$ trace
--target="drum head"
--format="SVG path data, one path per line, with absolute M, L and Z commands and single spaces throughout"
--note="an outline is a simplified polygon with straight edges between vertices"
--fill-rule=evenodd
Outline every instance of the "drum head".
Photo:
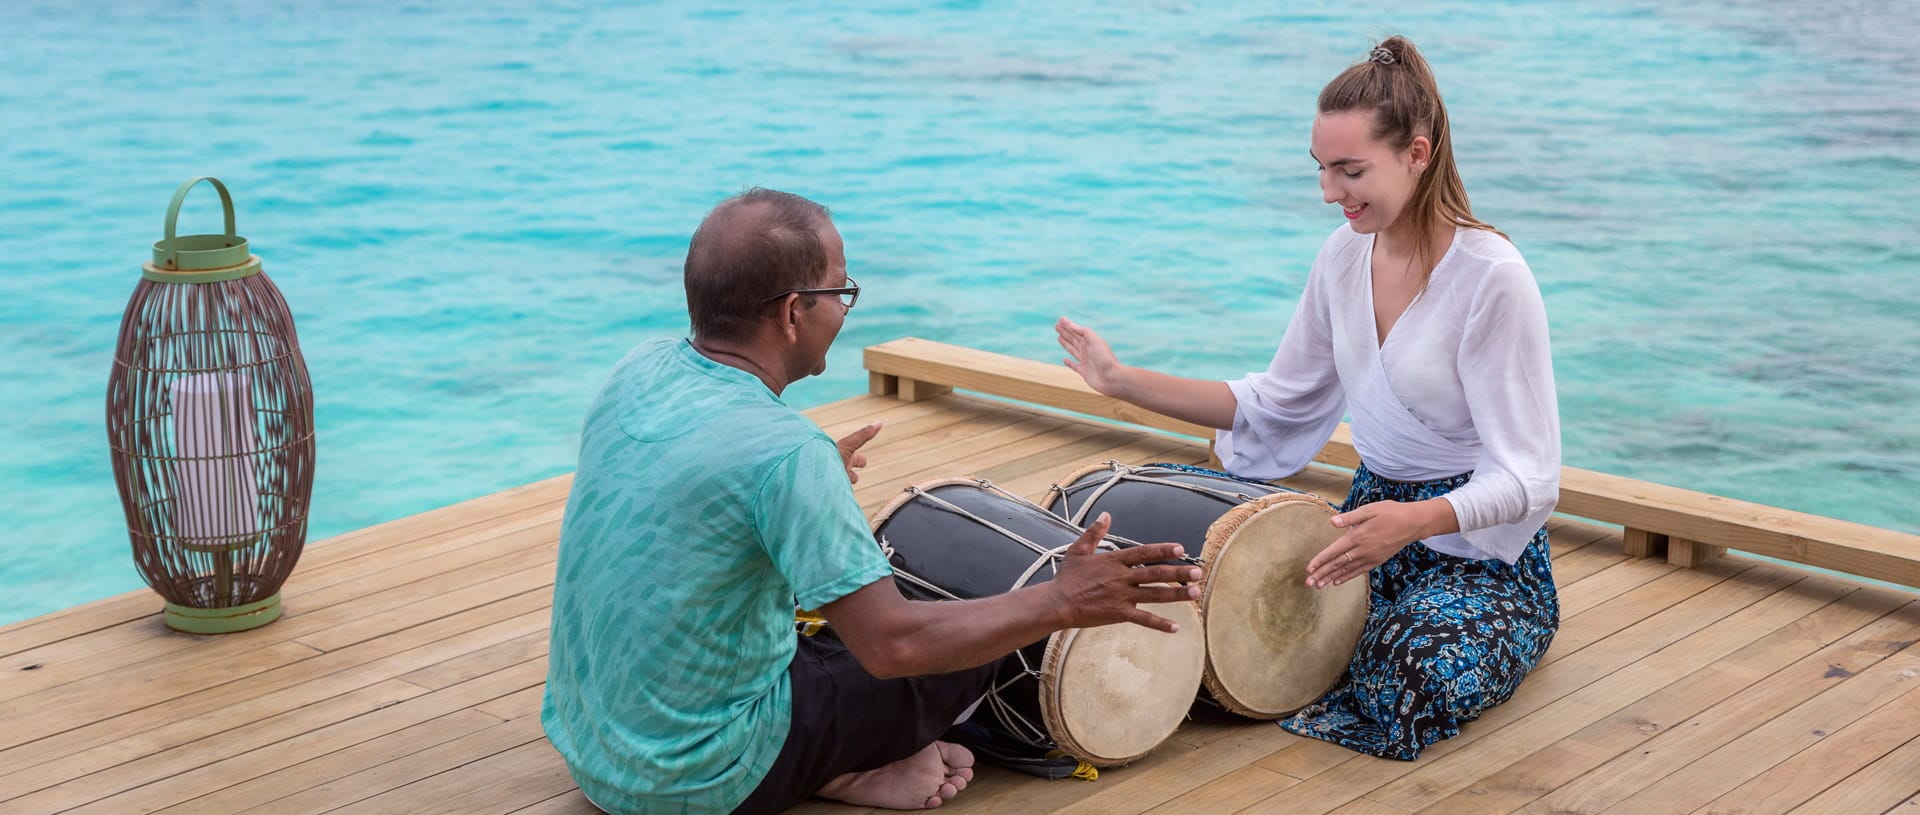
M 1200 684 L 1205 662 L 1205 637 L 1198 609 L 1190 602 L 1141 605 L 1143 609 L 1178 623 L 1180 630 L 1171 634 L 1128 623 L 1057 632 L 1049 639 L 1041 672 L 1041 708 L 1047 730 L 1064 752 L 1097 767 L 1121 766 L 1146 754 L 1170 736 L 1184 719 Z
M 1315 701 L 1336 683 L 1350 660 L 1366 620 L 1369 593 L 1366 579 L 1315 590 L 1305 585 L 1308 562 L 1343 532 L 1328 522 L 1335 512 L 1315 496 L 1281 493 L 1254 500 L 1225 514 L 1209 529 L 1204 557 L 1207 567 L 1202 583 L 1208 663 L 1203 681 L 1216 700 L 1231 711 L 1252 718 L 1276 719 Z

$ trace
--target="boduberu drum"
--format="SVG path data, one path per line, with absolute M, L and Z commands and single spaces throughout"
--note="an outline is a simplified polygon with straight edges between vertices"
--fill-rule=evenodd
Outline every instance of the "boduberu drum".
M 1175 465 L 1128 466 L 1112 461 L 1079 469 L 1050 488 L 1045 508 L 1073 524 L 1109 512 L 1112 534 L 1139 542 L 1178 542 L 1204 566 L 1200 609 L 1206 635 L 1207 664 L 1202 683 L 1216 702 L 1235 713 L 1264 720 L 1282 717 L 1316 700 L 1336 683 L 1351 657 L 1366 620 L 1368 591 L 1365 579 L 1316 590 L 1304 585 L 1309 561 L 1342 533 L 1328 521 L 1336 513 L 1325 501 L 1309 494 Z
M 994 729 L 1038 750 L 1058 749 L 1095 767 L 1122 765 L 1147 754 L 1178 727 L 1199 687 L 1204 660 L 1203 632 L 1197 609 L 1190 601 L 1142 605 L 1144 609 L 1178 623 L 1179 632 L 1167 633 L 1130 624 L 1064 630 L 1014 653 L 981 707 Z M 1083 530 L 983 480 L 947 479 L 913 485 L 873 516 L 873 531 L 894 569 L 898 586 L 912 600 L 959 600 L 995 596 L 1052 579 L 1068 548 Z M 1109 539 L 1103 549 L 1135 544 Z

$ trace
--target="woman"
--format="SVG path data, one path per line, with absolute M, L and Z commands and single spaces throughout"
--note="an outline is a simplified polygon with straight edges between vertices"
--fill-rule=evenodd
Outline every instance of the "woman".
M 1368 622 L 1345 675 L 1333 691 L 1280 724 L 1289 730 L 1378 756 L 1409 760 L 1510 696 L 1550 644 L 1559 620 L 1544 524 L 1557 499 L 1560 464 L 1559 428 L 1544 306 L 1530 270 L 1506 236 L 1473 217 L 1451 151 L 1446 113 L 1429 67 L 1409 41 L 1393 36 L 1326 86 L 1320 94 L 1311 145 L 1326 203 L 1340 205 L 1347 220 L 1326 241 L 1314 262 L 1304 293 L 1268 370 L 1231 382 L 1184 379 L 1121 365 L 1098 334 L 1062 318 L 1056 327 L 1070 366 L 1095 390 L 1158 412 L 1219 429 L 1216 449 L 1225 469 L 1244 478 L 1272 479 L 1298 472 L 1326 442 L 1347 410 L 1361 463 L 1337 526 L 1346 531 L 1309 563 L 1308 587 L 1322 588 L 1366 575 L 1371 589 Z

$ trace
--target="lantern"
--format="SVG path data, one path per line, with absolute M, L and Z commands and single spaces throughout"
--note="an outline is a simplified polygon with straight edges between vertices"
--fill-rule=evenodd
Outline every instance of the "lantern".
M 213 178 L 196 178 L 179 186 L 168 209 L 163 232 L 124 313 L 108 388 L 107 427 L 113 466 L 137 567 L 145 581 L 165 599 L 164 621 L 170 628 L 195 633 L 227 633 L 262 626 L 281 616 L 279 592 L 304 547 L 315 454 L 311 387 L 288 306 L 243 237 L 236 234 L 233 201 L 225 185 Z M 179 210 L 189 191 L 202 180 L 209 182 L 221 197 L 225 234 L 175 236 Z

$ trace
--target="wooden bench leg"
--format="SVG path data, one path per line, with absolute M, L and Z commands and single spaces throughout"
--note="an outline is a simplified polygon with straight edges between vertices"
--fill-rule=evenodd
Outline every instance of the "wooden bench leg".
M 898 399 L 907 402 L 916 402 L 941 396 L 952 391 L 950 386 L 934 384 L 906 378 L 898 378 Z
M 1623 531 L 1623 550 L 1626 555 L 1639 558 L 1664 557 L 1668 551 L 1669 539 L 1665 534 L 1655 533 L 1645 530 L 1628 527 Z
M 1688 568 L 1700 566 L 1725 553 L 1725 547 L 1710 545 L 1682 538 L 1670 538 L 1667 550 L 1667 560 L 1671 565 Z
M 898 380 L 896 376 L 884 374 L 877 372 L 869 372 L 869 394 L 877 396 L 888 396 L 895 395 L 899 389 Z

